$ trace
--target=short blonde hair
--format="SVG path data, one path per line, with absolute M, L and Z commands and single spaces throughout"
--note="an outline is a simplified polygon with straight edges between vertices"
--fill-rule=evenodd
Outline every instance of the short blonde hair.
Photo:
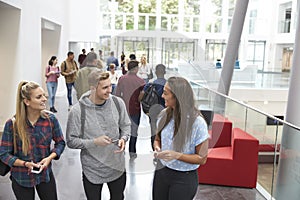
M 98 69 L 93 71 L 89 74 L 88 79 L 88 83 L 90 87 L 93 86 L 97 86 L 99 82 L 99 81 L 109 79 L 109 72 L 103 72 L 102 70 L 98 70 Z

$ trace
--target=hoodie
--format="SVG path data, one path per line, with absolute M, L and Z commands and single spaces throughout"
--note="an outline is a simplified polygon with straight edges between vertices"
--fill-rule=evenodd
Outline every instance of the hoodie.
M 120 177 L 125 171 L 125 158 L 124 153 L 114 153 L 120 148 L 115 144 L 110 144 L 106 146 L 98 146 L 94 144 L 93 140 L 99 136 L 106 135 L 113 139 L 118 139 L 123 138 L 126 142 L 130 133 L 130 120 L 126 111 L 125 104 L 122 99 L 117 98 L 120 106 L 120 114 L 111 96 L 103 105 L 96 105 L 89 99 L 90 91 L 84 93 L 77 104 L 70 110 L 68 118 L 66 135 L 68 148 L 81 149 L 80 155 L 83 173 L 90 182 L 94 184 L 100 184 L 110 182 Z M 81 133 L 81 109 L 79 103 L 83 105 L 86 114 L 84 126 L 84 134 Z

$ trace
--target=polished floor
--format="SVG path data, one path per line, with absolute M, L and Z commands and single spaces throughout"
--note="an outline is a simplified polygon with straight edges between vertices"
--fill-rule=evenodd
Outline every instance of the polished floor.
M 139 131 L 139 135 L 137 145 L 138 158 L 132 161 L 128 157 L 127 149 L 126 153 L 127 181 L 125 195 L 125 200 L 151 200 L 152 182 L 154 167 L 152 162 L 153 156 L 151 152 L 150 141 L 150 128 L 148 122 L 147 116 L 143 114 Z M 86 199 L 83 188 L 81 178 L 81 167 L 79 157 L 79 151 L 67 148 L 66 148 L 60 160 L 57 161 L 53 161 L 53 170 L 56 178 L 58 194 L 60 200 L 82 200 Z M 195 199 L 200 200 L 264 200 L 265 198 L 255 189 L 251 189 L 205 185 L 199 185 Z M 68 110 L 67 112 L 67 100 L 65 96 L 56 97 L 57 102 L 56 105 L 58 111 L 57 116 L 65 133 Z M 0 200 L 14 200 L 15 198 L 11 189 L 9 176 L 4 177 L 0 177 Z M 102 193 L 102 199 L 107 200 L 109 199 L 109 193 L 107 187 L 105 186 Z M 40 199 L 37 196 L 36 199 Z

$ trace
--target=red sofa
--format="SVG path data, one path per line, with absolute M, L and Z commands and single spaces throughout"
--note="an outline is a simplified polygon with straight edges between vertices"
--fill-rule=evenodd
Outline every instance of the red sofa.
M 210 147 L 206 164 L 199 167 L 198 169 L 199 183 L 241 187 L 252 188 L 256 187 L 258 164 L 258 151 L 259 141 L 255 138 L 249 134 L 242 130 L 238 128 L 234 128 L 232 131 L 231 145 L 224 147 L 211 148 Z
M 212 130 L 208 132 L 210 133 L 209 148 L 223 147 L 230 146 L 231 144 L 231 138 L 232 122 L 225 118 L 221 115 L 217 114 L 215 114 L 213 118 L 212 125 Z

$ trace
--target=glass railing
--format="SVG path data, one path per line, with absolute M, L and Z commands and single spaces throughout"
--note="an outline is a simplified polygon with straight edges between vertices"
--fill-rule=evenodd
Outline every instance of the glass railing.
M 297 182 L 292 186 L 296 189 L 293 191 L 299 191 L 295 187 L 299 186 L 300 180 L 299 171 L 300 160 L 298 156 L 300 152 L 300 150 L 294 149 L 286 149 L 279 151 L 284 147 L 281 145 L 282 137 L 282 133 L 284 129 L 286 133 L 300 135 L 300 128 L 280 119 L 259 110 L 244 103 L 217 92 L 211 89 L 204 84 L 193 81 L 190 81 L 194 92 L 197 105 L 200 110 L 207 110 L 212 111 L 215 115 L 219 115 L 232 122 L 232 128 L 240 128 L 254 137 L 259 140 L 258 170 L 257 181 L 257 190 L 268 199 L 274 198 L 281 199 L 280 196 L 290 190 L 285 189 L 290 186 L 290 183 Z M 276 184 L 279 171 L 278 172 L 279 163 L 281 163 L 281 168 L 280 173 L 281 179 L 281 183 L 277 184 L 278 190 L 276 193 Z M 296 199 L 292 197 L 289 198 L 286 195 L 285 199 Z M 287 140 L 286 142 L 292 143 L 292 141 Z M 294 194 L 284 194 L 287 195 L 292 195 Z M 291 181 L 285 179 L 292 179 Z

